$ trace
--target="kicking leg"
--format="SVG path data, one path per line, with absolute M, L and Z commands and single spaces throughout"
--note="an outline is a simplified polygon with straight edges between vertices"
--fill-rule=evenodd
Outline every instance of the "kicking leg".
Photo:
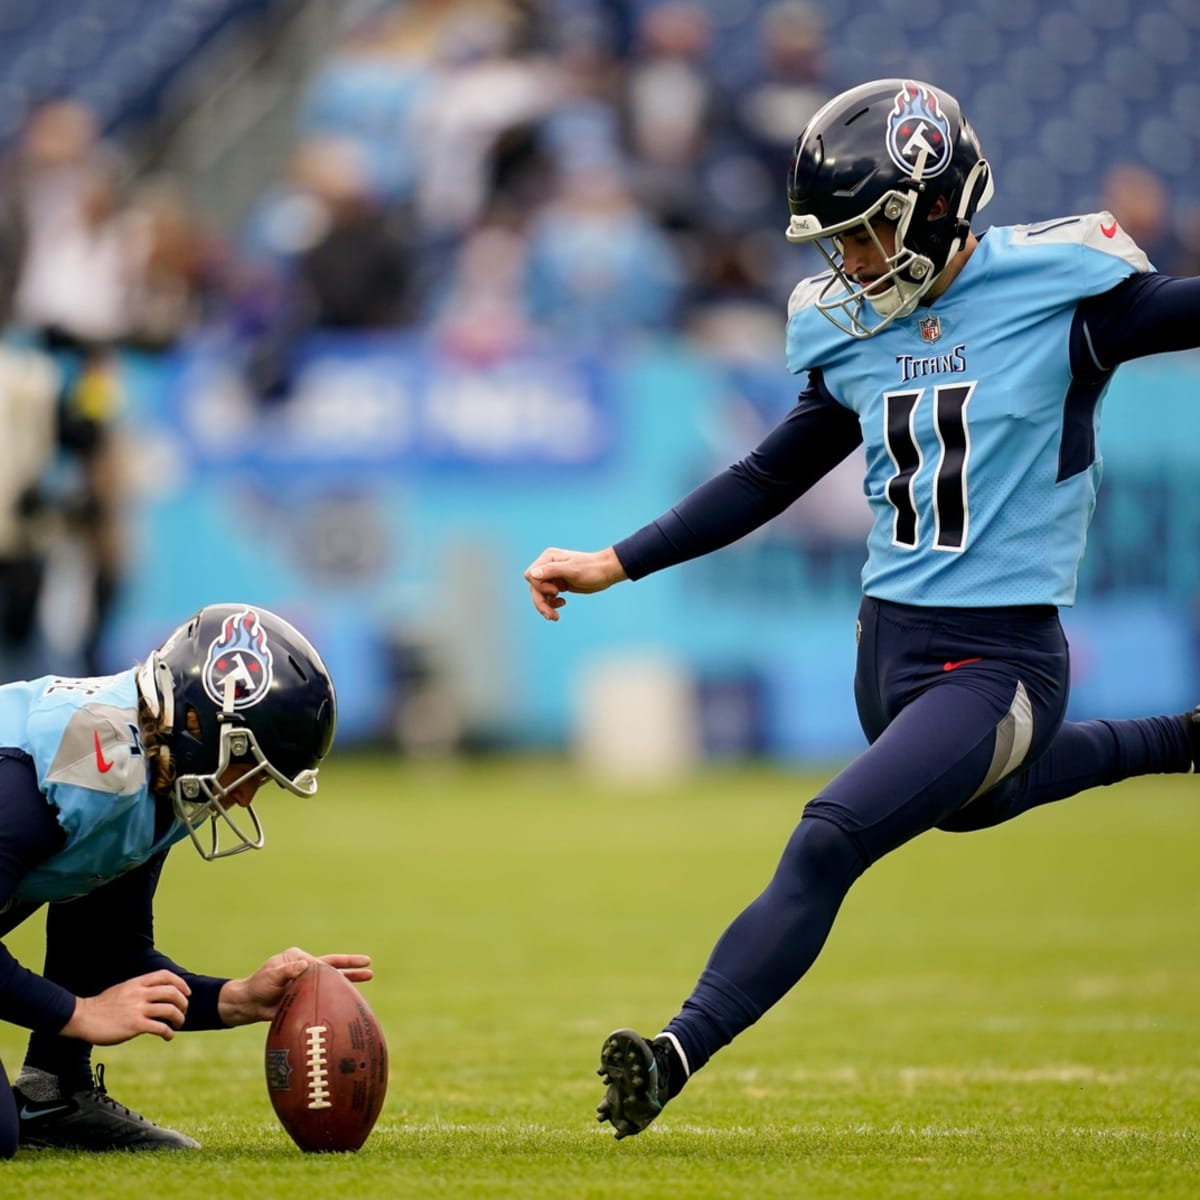
M 886 853 L 933 826 L 964 803 L 995 769 L 997 728 L 1012 716 L 1014 689 L 981 689 L 948 683 L 928 690 L 905 708 L 882 736 L 809 803 L 767 888 L 732 923 L 719 940 L 693 992 L 659 1037 L 651 1040 L 624 1029 L 609 1036 L 602 1051 L 600 1072 L 609 1086 L 598 1116 L 613 1123 L 619 1137 L 642 1131 L 712 1054 L 756 1021 L 803 977 L 822 949 L 845 894 L 864 869 Z
M 598 1120 L 612 1122 L 618 1139 L 642 1131 L 682 1089 L 689 1076 L 718 1049 L 751 1024 L 805 972 L 821 950 L 844 896 L 867 864 L 855 842 L 827 819 L 806 816 L 794 831 L 775 876 L 764 892 L 732 923 L 718 943 L 706 969 L 683 1010 L 656 1039 L 648 1039 L 627 1028 L 615 1031 L 603 1043 L 599 1073 L 607 1085 L 605 1097 L 597 1109 Z
M 1200 756 L 1200 723 L 1195 712 L 1178 716 L 1163 716 L 1140 719 L 1064 722 L 1043 755 L 940 823 L 940 828 L 953 832 L 974 831 L 1002 823 L 1034 807 L 1064 799 L 1094 787 L 1107 786 L 1129 778 L 1158 773 L 1185 773 L 1193 771 Z

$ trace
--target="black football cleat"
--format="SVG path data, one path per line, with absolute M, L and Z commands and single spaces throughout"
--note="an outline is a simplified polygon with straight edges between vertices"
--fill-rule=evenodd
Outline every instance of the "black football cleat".
M 670 1066 L 666 1041 L 646 1039 L 630 1029 L 619 1029 L 608 1035 L 601 1049 L 601 1064 L 597 1072 L 607 1085 L 605 1098 L 597 1108 L 597 1119 L 612 1123 L 617 1140 L 643 1132 L 659 1114 L 669 1099 L 669 1078 Z
M 19 1144 L 20 1148 L 74 1150 L 91 1152 L 192 1149 L 198 1149 L 201 1144 L 186 1135 L 159 1126 L 114 1100 L 105 1089 L 103 1065 L 97 1065 L 94 1086 L 76 1092 L 67 1098 L 39 1101 L 31 1101 L 17 1087 L 12 1088 L 19 1119 Z

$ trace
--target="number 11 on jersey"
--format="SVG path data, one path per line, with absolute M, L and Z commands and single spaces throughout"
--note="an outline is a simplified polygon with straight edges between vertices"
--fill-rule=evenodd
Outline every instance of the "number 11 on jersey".
M 939 445 L 933 490 L 934 549 L 960 553 L 966 545 L 969 521 L 969 507 L 966 487 L 970 442 L 965 414 L 977 381 L 938 385 L 933 390 L 933 426 Z M 886 447 L 895 469 L 885 488 L 886 497 L 895 510 L 893 542 L 898 546 L 915 549 L 918 545 L 921 519 L 914 497 L 914 483 L 926 460 L 916 433 L 917 412 L 926 388 L 884 394 L 884 430 Z

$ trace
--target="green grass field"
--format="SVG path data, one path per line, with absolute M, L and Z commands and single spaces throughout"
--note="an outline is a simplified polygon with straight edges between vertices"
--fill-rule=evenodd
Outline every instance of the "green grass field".
M 198 1154 L 91 1156 L 24 1152 L 0 1168 L 0 1196 L 192 1196 L 517 1197 L 1195 1197 L 1200 1194 L 1200 785 L 1192 778 L 1159 779 L 1088 794 L 985 834 L 927 836 L 872 869 L 849 897 L 826 951 L 808 978 L 757 1026 L 717 1057 L 646 1134 L 617 1143 L 592 1115 L 603 1090 L 594 1073 L 599 1041 L 617 1024 L 656 1032 L 687 993 L 723 925 L 765 882 L 805 800 L 823 778 L 778 769 L 709 771 L 684 786 L 635 790 L 601 786 L 554 762 L 416 766 L 336 755 L 310 805 L 271 790 L 259 805 L 269 835 L 266 851 L 205 865 L 186 844 L 175 850 L 160 889 L 158 943 L 192 969 L 240 975 L 283 946 L 372 952 L 379 975 L 365 990 L 390 1040 L 390 1095 L 373 1135 L 358 1155 L 302 1156 L 275 1121 L 262 1076 L 263 1025 L 98 1050 L 116 1098 L 203 1141 Z M 36 918 L 9 941 L 29 966 L 41 962 Z M 0 1028 L 0 1056 L 14 1069 L 23 1054 L 21 1031 Z

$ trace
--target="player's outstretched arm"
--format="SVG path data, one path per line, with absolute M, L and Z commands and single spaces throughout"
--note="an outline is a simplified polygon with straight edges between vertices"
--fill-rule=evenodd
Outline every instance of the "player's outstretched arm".
M 218 999 L 218 1013 L 225 1026 L 236 1026 L 272 1020 L 288 984 L 306 970 L 309 963 L 318 959 L 337 969 L 351 982 L 364 982 L 373 978 L 369 956 L 358 954 L 334 954 L 315 956 L 295 946 L 269 958 L 252 976 L 229 980 L 222 986 Z
M 544 550 L 525 571 L 524 577 L 529 584 L 531 599 L 536 610 L 548 620 L 558 621 L 558 609 L 565 605 L 564 592 L 587 594 L 601 591 L 629 578 L 612 546 L 602 551 L 584 552 L 551 547 Z
M 80 1039 L 95 1045 L 116 1045 L 143 1034 L 151 1034 L 169 1042 L 185 1020 L 190 992 L 188 984 L 174 972 L 163 969 L 140 976 L 113 986 L 95 996 L 78 998 L 73 1016 L 60 1031 L 60 1035 Z

